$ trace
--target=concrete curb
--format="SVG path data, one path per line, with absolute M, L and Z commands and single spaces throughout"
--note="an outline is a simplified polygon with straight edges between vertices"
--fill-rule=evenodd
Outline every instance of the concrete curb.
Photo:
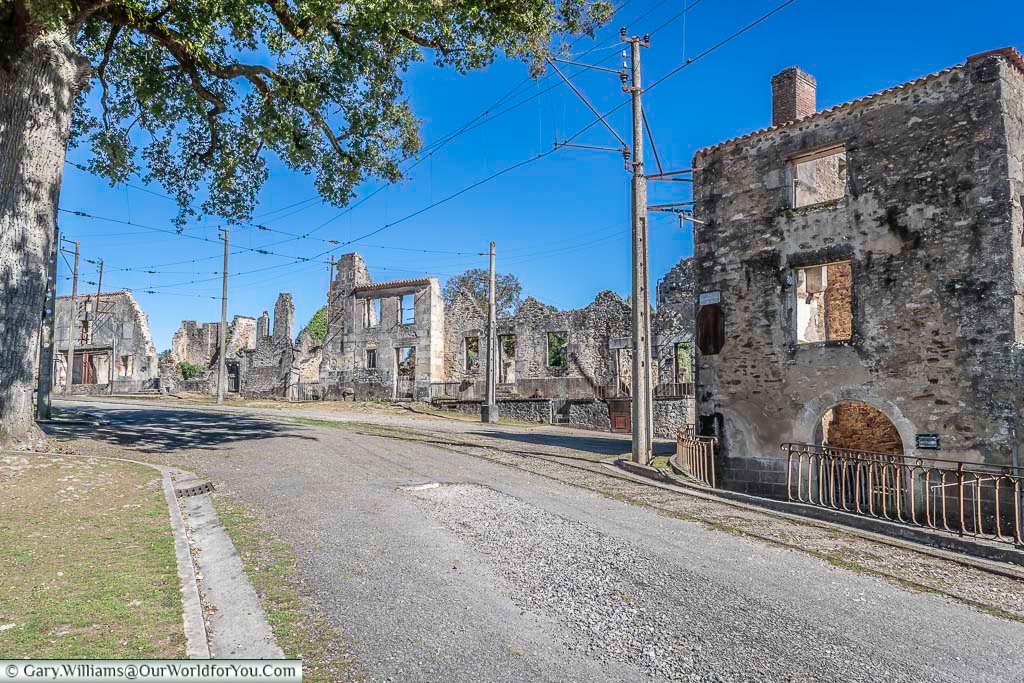
M 183 627 L 186 639 L 186 656 L 191 659 L 208 659 L 216 657 L 255 659 L 284 659 L 284 653 L 278 645 L 255 590 L 245 573 L 238 552 L 220 521 L 208 495 L 193 496 L 185 499 L 185 508 L 175 492 L 174 479 L 196 480 L 195 475 L 184 470 L 127 458 L 32 451 L 10 451 L 14 454 L 114 461 L 144 466 L 160 472 L 174 540 L 177 568 L 181 588 L 183 612 Z M 213 608 L 209 628 L 204 612 L 204 603 Z M 200 583 L 216 586 L 213 590 L 201 591 Z
M 604 462 L 604 467 L 615 472 L 616 476 L 647 485 L 762 514 L 768 513 L 793 522 L 840 530 L 878 543 L 916 552 L 1024 582 L 1024 553 L 1007 549 L 997 548 L 957 538 L 946 538 L 939 534 L 870 518 L 863 518 L 830 510 L 758 497 L 717 489 L 709 489 L 685 482 L 664 473 L 657 469 L 618 459 L 613 463 Z M 949 549 L 939 546 L 934 540 L 957 545 L 957 549 Z M 901 537 L 901 532 L 920 532 L 913 535 L 923 539 Z M 884 529 L 877 532 L 868 526 Z M 855 523 L 867 523 L 859 527 Z M 816 511 L 823 514 L 812 516 Z M 992 554 L 987 557 L 982 551 Z

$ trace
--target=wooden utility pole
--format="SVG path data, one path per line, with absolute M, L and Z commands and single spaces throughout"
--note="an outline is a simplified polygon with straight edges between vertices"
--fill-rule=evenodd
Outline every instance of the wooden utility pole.
M 482 421 L 486 423 L 493 423 L 498 422 L 499 418 L 496 402 L 497 361 L 496 316 L 496 272 L 495 268 L 496 250 L 495 242 L 491 241 L 489 247 L 489 284 L 488 307 L 487 342 L 486 351 L 487 355 L 486 376 L 486 401 L 482 411 Z
M 227 227 L 218 229 L 223 233 L 224 251 L 223 259 L 222 280 L 221 321 L 219 328 L 219 358 L 217 378 L 217 404 L 223 404 L 226 381 L 226 331 L 227 313 L 228 279 L 229 233 Z
M 80 246 L 78 241 L 74 241 L 74 255 L 72 281 L 71 310 L 69 325 L 70 329 L 69 334 L 69 341 L 66 372 L 65 382 L 63 388 L 63 395 L 67 395 L 73 380 L 73 375 L 74 359 L 78 317 L 77 302 L 78 272 L 79 256 Z
M 47 282 L 47 294 L 44 306 L 43 317 L 43 323 L 41 328 L 38 370 L 37 399 L 37 419 L 43 420 L 51 418 L 51 398 L 55 353 L 54 347 L 57 264 L 58 252 L 60 248 L 60 235 L 59 228 L 55 228 L 48 267 Z
M 93 318 L 89 328 L 89 332 L 88 343 L 92 344 L 95 339 L 95 329 L 98 323 L 98 317 L 100 297 L 102 289 L 102 285 L 104 265 L 102 257 L 97 260 L 98 272 L 97 291 L 95 300 L 93 306 Z
M 642 87 L 640 49 L 649 46 L 649 37 L 626 37 L 624 29 L 621 34 L 622 40 L 631 45 L 630 84 L 623 87 L 632 97 L 632 172 L 631 189 L 632 211 L 632 394 L 632 461 L 641 464 L 648 464 L 651 460 L 653 423 L 652 407 L 650 325 L 648 253 L 647 200 L 646 179 L 644 169 Z
M 330 338 L 331 332 L 331 318 L 334 300 L 333 287 L 335 264 L 335 259 L 333 255 L 331 255 L 329 265 L 328 301 L 326 315 L 325 341 Z

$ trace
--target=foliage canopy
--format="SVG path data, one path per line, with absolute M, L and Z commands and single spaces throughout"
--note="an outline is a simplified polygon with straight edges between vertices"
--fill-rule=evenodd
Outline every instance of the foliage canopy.
M 70 144 L 88 144 L 92 151 L 89 169 L 117 183 L 139 172 L 146 181 L 157 180 L 180 204 L 179 223 L 197 212 L 190 206 L 201 195 L 200 211 L 241 220 L 251 215 L 259 189 L 267 178 L 270 154 L 293 170 L 313 176 L 320 196 L 337 205 L 347 204 L 357 183 L 371 177 L 392 181 L 401 178 L 399 163 L 420 149 L 417 122 L 404 93 L 402 77 L 411 63 L 431 58 L 435 64 L 463 72 L 487 65 L 500 53 L 527 61 L 537 71 L 554 38 L 563 33 L 590 33 L 610 16 L 610 5 L 602 0 L 362 0 L 358 2 L 331 0 L 0 0 L 0 59 L 8 69 L 29 51 L 57 38 L 91 63 L 91 87 L 77 97 Z
M 483 310 L 487 311 L 489 287 L 489 271 L 484 269 L 469 269 L 461 274 L 451 277 L 446 281 L 442 294 L 446 304 L 451 305 L 460 292 L 466 292 L 474 298 Z M 496 306 L 498 316 L 510 316 L 515 314 L 522 301 L 522 287 L 517 277 L 511 274 L 496 273 Z

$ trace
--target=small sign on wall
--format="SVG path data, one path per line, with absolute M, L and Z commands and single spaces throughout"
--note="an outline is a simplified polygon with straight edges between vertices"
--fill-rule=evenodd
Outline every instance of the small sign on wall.
M 916 448 L 918 449 L 935 450 L 940 449 L 940 436 L 936 433 L 921 433 L 916 435 Z
M 720 291 L 701 293 L 699 297 L 699 305 L 703 306 L 704 305 L 718 304 L 721 300 L 721 295 Z

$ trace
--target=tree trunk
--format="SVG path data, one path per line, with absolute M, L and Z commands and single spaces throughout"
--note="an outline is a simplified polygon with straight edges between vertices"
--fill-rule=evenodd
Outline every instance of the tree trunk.
M 0 68 L 0 445 L 30 444 L 40 436 L 33 414 L 38 335 L 45 301 L 47 259 L 53 238 L 60 187 L 75 96 L 88 80 L 89 64 L 75 52 L 66 38 L 53 34 L 41 36 L 13 60 L 9 69 Z

